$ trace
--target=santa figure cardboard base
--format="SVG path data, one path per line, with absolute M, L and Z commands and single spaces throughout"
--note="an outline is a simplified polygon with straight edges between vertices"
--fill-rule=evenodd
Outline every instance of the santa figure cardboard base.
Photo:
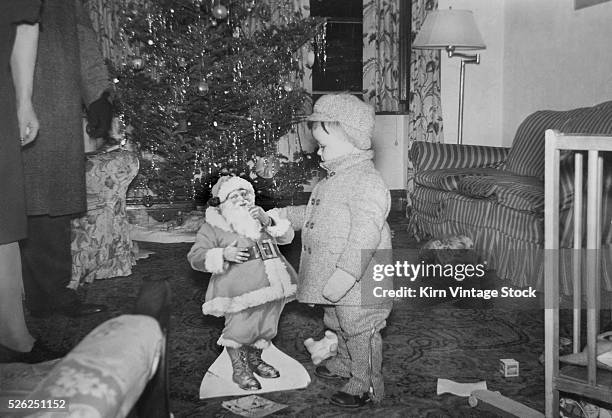
M 256 375 L 257 380 L 261 383 L 262 389 L 254 391 L 248 391 L 240 389 L 237 384 L 232 381 L 232 367 L 229 356 L 225 348 L 206 373 L 201 383 L 199 395 L 200 399 L 231 396 L 246 396 L 252 394 L 256 394 L 305 388 L 310 384 L 311 380 L 309 375 L 305 368 L 297 361 L 278 349 L 271 343 L 268 348 L 264 349 L 262 353 L 262 360 L 275 367 L 280 373 L 280 377 L 273 379 L 262 378 Z

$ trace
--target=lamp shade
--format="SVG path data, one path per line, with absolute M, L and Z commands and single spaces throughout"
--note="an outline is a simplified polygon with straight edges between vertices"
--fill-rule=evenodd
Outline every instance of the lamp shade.
M 476 25 L 474 17 L 470 10 L 459 10 L 449 9 L 447 10 L 438 10 L 430 12 L 427 16 L 417 36 L 413 43 L 412 48 L 417 49 L 445 49 L 453 46 L 455 50 L 466 50 L 485 49 L 486 46 Z

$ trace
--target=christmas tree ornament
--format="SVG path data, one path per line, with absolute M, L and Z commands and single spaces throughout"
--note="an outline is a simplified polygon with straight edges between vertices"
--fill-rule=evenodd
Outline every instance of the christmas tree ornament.
M 188 131 L 188 122 L 186 119 L 182 118 L 180 119 L 179 119 L 177 128 L 176 128 L 175 132 L 179 133 L 183 133 Z
M 280 168 L 280 163 L 279 159 L 274 156 L 268 156 L 264 157 L 257 157 L 254 170 L 257 175 L 262 178 L 266 179 L 270 179 L 274 177 Z
M 144 60 L 140 57 L 133 57 L 131 61 L 131 66 L 133 70 L 138 71 L 142 70 L 144 67 Z
M 145 195 L 143 198 L 143 205 L 146 207 L 152 207 L 153 205 L 153 197 L 150 195 Z
M 270 6 L 264 3 L 261 3 L 258 9 L 258 13 L 261 19 L 266 20 L 266 21 L 270 19 L 271 15 L 271 11 Z
M 197 85 L 197 91 L 200 96 L 203 96 L 207 94 L 209 90 L 209 86 L 206 80 L 201 80 Z
M 221 20 L 225 19 L 228 15 L 228 11 L 227 7 L 221 4 L 217 4 L 212 8 L 211 12 L 214 18 L 220 20 Z

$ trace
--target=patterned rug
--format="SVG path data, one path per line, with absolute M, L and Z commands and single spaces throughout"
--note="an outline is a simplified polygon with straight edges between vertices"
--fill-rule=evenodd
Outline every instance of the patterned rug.
M 376 406 L 368 406 L 354 412 L 331 406 L 326 399 L 338 389 L 314 377 L 312 362 L 302 342 L 309 337 L 319 338 L 323 335 L 322 310 L 291 302 L 285 309 L 280 323 L 276 346 L 303 364 L 313 378 L 311 385 L 303 390 L 264 394 L 265 398 L 289 405 L 276 416 L 333 417 L 339 416 L 436 417 L 477 417 L 488 415 L 469 406 L 467 399 L 448 394 L 436 395 L 437 378 L 443 378 L 463 382 L 486 380 L 488 387 L 540 411 L 544 410 L 544 369 L 537 360 L 543 349 L 543 310 L 459 309 L 449 303 L 422 307 L 401 304 L 395 308 L 383 333 L 386 394 L 384 402 Z M 224 399 L 198 400 L 199 386 L 205 372 L 220 352 L 216 342 L 223 325 L 223 319 L 201 315 L 201 303 L 208 279 L 207 275 L 192 271 L 186 259 L 190 244 L 148 244 L 142 246 L 155 252 L 149 259 L 139 260 L 131 276 L 97 281 L 80 290 L 88 302 L 107 304 L 109 312 L 88 318 L 73 319 L 57 316 L 44 320 L 28 319 L 31 329 L 53 348 L 68 350 L 98 324 L 111 317 L 130 312 L 142 281 L 168 278 L 173 290 L 173 308 L 169 341 L 169 365 L 171 406 L 176 417 L 218 417 L 234 416 L 220 406 Z M 520 362 L 520 377 L 503 378 L 497 370 L 500 358 L 513 358 Z M 397 230 L 393 241 L 398 245 L 415 246 L 401 230 Z M 286 254 L 292 263 L 297 262 L 295 252 Z

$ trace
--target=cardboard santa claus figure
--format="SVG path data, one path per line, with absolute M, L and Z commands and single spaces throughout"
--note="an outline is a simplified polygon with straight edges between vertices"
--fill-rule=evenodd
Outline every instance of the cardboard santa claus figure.
M 225 348 L 231 362 L 232 380 L 241 390 L 257 391 L 263 388 L 256 375 L 264 379 L 277 379 L 281 376 L 278 368 L 262 359 L 262 350 L 269 346 L 271 340 L 276 336 L 279 318 L 285 304 L 294 298 L 296 291 L 296 273 L 279 251 L 278 245 L 290 243 L 295 235 L 288 221 L 280 218 L 274 210 L 266 212 L 254 204 L 255 196 L 252 185 L 241 177 L 223 176 L 212 189 L 213 197 L 206 212 L 206 222 L 198 231 L 195 243 L 188 254 L 188 259 L 193 269 L 212 273 L 202 308 L 204 314 L 225 317 L 225 326 L 217 343 Z

